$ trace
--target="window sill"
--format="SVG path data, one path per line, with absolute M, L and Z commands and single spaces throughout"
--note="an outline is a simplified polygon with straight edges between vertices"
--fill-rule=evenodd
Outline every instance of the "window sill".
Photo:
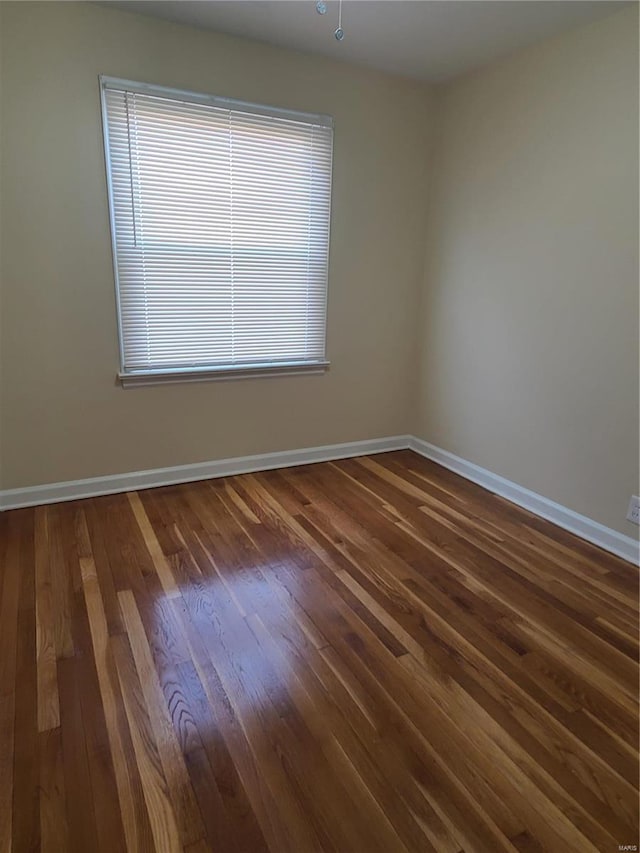
M 256 378 L 288 376 L 303 374 L 312 375 L 325 373 L 330 365 L 329 361 L 313 362 L 294 362 L 275 364 L 264 364 L 246 365 L 234 367 L 200 368 L 177 368 L 166 370 L 155 370 L 124 372 L 120 372 L 117 377 L 123 388 L 161 384 L 166 384 Z

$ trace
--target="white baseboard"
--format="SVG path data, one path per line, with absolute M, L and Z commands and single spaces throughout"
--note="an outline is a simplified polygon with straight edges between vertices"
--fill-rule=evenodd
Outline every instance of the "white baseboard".
M 637 541 L 571 510 L 436 446 L 412 436 L 403 435 L 383 438 L 248 456 L 44 485 L 0 491 L 0 510 L 5 510 L 208 479 L 378 453 L 408 448 L 547 520 L 612 553 L 634 564 L 639 563 L 639 546 Z
M 409 445 L 410 449 L 521 507 L 594 544 L 636 565 L 639 563 L 640 549 L 638 541 L 546 498 L 449 452 L 415 437 L 411 437 Z
M 142 471 L 0 491 L 0 510 L 6 510 L 169 485 L 332 460 L 408 448 L 411 436 L 394 436 L 383 438 L 225 459 L 185 465 Z

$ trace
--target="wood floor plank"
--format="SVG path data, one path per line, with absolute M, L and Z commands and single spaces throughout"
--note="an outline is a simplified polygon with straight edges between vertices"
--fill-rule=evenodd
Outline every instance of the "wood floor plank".
M 157 673 L 142 622 L 132 591 L 122 591 L 118 595 L 133 657 L 154 736 L 163 772 L 183 846 L 194 843 L 204 837 L 204 829 L 199 811 L 184 762 L 184 758 L 173 729 L 171 716 Z
M 16 734 L 15 730 L 18 635 L 18 623 L 21 574 L 29 569 L 21 564 L 21 544 L 25 535 L 25 525 L 29 516 L 29 511 L 13 512 L 9 517 L 0 519 L 1 529 L 5 539 L 4 547 L 0 553 L 3 558 L 2 567 L 2 593 L 0 613 L 0 852 L 5 853 L 12 850 L 13 826 L 14 763 Z
M 131 491 L 127 496 L 146 545 L 165 593 L 171 597 L 179 594 L 173 574 L 152 527 L 137 493 Z
M 292 707 L 287 688 L 279 680 L 276 672 L 223 588 L 220 584 L 214 597 L 201 591 L 197 599 L 187 598 L 190 619 L 205 645 L 222 686 L 256 762 L 258 772 L 264 776 L 276 806 L 288 828 L 289 835 L 287 849 L 320 850 L 323 846 L 316 821 L 305 816 L 305 805 L 307 801 L 296 764 L 304 760 L 305 751 L 296 750 L 282 763 L 280 743 L 286 727 L 285 720 L 291 713 Z
M 74 596 L 73 636 L 80 683 L 80 696 L 87 755 L 98 838 L 98 850 L 102 853 L 124 853 L 126 844 L 114 764 L 112 757 L 104 707 L 102 703 L 97 666 L 93 653 L 93 646 L 85 597 L 81 588 Z
M 386 783 L 389 778 L 384 769 L 371 759 L 368 752 L 334 701 L 329 698 L 336 695 L 336 680 L 323 658 L 309 650 L 300 634 L 283 648 L 278 640 L 284 635 L 274 625 L 269 632 L 262 619 L 267 619 L 266 612 L 262 618 L 255 613 L 250 619 L 253 630 L 277 657 L 287 681 L 295 681 L 294 700 L 339 776 L 351 780 L 350 789 L 357 788 L 356 795 L 359 801 L 358 811 L 380 828 L 376 830 L 386 849 L 430 849 L 431 845 L 396 788 L 390 789 Z M 301 652 L 292 659 L 290 651 L 292 644 Z M 331 719 L 330 728 L 325 724 Z
M 450 787 L 451 778 L 437 762 L 432 751 L 423 752 L 422 743 L 406 737 L 405 716 L 390 698 L 400 686 L 396 680 L 387 690 L 382 688 L 380 681 L 385 668 L 378 657 L 378 662 L 363 666 L 365 650 L 373 646 L 377 655 L 388 656 L 387 660 L 395 660 L 383 644 L 375 642 L 375 636 L 363 625 L 355 632 L 346 621 L 329 618 L 326 624 L 327 635 L 338 653 L 336 657 L 347 662 L 345 682 L 354 685 L 362 698 L 362 703 L 368 710 L 375 732 L 383 731 L 387 740 L 386 752 L 392 753 L 399 748 L 403 756 L 404 772 L 427 801 L 428 815 L 424 825 L 434 834 L 441 832 L 439 825 L 441 821 L 456 835 L 457 830 L 451 816 L 460 806 L 459 791 Z M 505 841 L 504 835 L 491 835 L 495 829 L 492 821 L 488 819 L 486 827 L 491 837 L 486 836 L 484 842 L 469 828 L 474 845 L 482 849 L 498 849 Z M 323 607 L 322 596 L 314 596 L 314 618 L 321 618 Z M 399 726 L 403 729 L 403 736 L 396 742 L 388 736 Z M 452 849 L 459 850 L 463 844 L 463 836 L 458 836 L 457 842 Z M 277 570 L 284 583 L 290 583 L 292 579 L 284 576 Z M 441 799 L 447 791 L 444 810 Z M 466 802 L 465 807 L 468 814 L 470 803 Z M 425 779 L 431 782 L 426 786 Z M 494 800 L 493 806 L 499 808 Z
M 189 697 L 189 717 L 196 732 L 185 732 L 188 726 L 183 719 L 174 718 L 180 729 L 180 739 L 189 773 L 206 827 L 209 842 L 214 849 L 261 853 L 268 848 L 243 784 L 211 707 L 207 693 L 201 682 L 196 669 L 192 663 L 183 663 L 178 668 L 184 694 Z
M 290 845 L 280 823 L 277 806 L 263 773 L 259 771 L 254 752 L 247 738 L 244 727 L 227 695 L 202 638 L 194 625 L 185 603 L 176 601 L 173 605 L 180 614 L 191 653 L 194 669 L 207 700 L 207 710 L 201 708 L 205 723 L 210 720 L 213 724 L 203 740 L 220 794 L 238 803 L 227 811 L 245 813 L 245 796 L 259 825 L 261 833 L 271 850 L 286 850 Z M 262 844 L 256 843 L 256 849 L 261 849 Z
M 39 762 L 37 732 L 38 728 L 37 706 L 38 702 L 37 681 L 36 616 L 35 597 L 33 516 L 27 518 L 22 538 L 20 556 L 21 575 L 18 622 L 17 677 L 15 700 L 15 733 L 13 807 L 13 842 L 15 850 L 36 850 L 40 844 L 39 797 Z
M 47 524 L 50 573 L 52 588 L 55 641 L 57 658 L 71 658 L 75 652 L 72 633 L 72 590 L 73 584 L 67 552 L 73 540 L 68 533 L 68 512 L 63 504 L 56 504 L 47 508 Z
M 69 657 L 59 660 L 58 673 L 61 708 L 61 727 L 67 824 L 69 833 L 69 853 L 82 853 L 87 850 L 99 850 L 98 833 L 95 815 L 96 806 L 93 795 L 82 712 L 80 667 L 77 658 Z
M 145 801 L 156 850 L 178 853 L 183 847 L 180 838 L 180 833 L 158 752 L 158 745 L 155 738 L 129 644 L 123 635 L 118 635 L 110 639 L 122 692 L 122 696 L 137 764 L 140 774 Z
M 44 731 L 38 734 L 39 746 L 39 822 L 42 853 L 58 853 L 69 848 L 69 833 L 66 812 L 66 797 L 65 790 L 61 730 L 57 728 Z
M 0 513 L 0 851 L 171 853 L 557 853 L 600 852 L 638 843 L 638 572 L 635 568 L 407 450 Z
M 109 553 L 106 543 L 111 537 L 103 522 L 104 515 L 100 508 L 100 500 L 90 499 L 83 502 L 82 513 L 79 523 L 87 529 L 81 533 L 83 540 L 88 538 L 89 550 L 81 554 L 82 558 L 91 560 L 91 574 L 95 576 L 94 593 L 99 590 L 100 608 L 102 612 L 99 622 L 105 621 L 104 629 L 106 634 L 113 635 L 124 631 L 118 600 L 115 580 L 116 575 L 110 561 Z M 114 559 L 116 571 L 120 569 L 119 560 Z M 83 588 L 86 596 L 86 582 L 83 574 Z
M 38 731 L 42 732 L 58 727 L 60 723 L 59 700 L 58 694 L 55 637 L 55 625 L 50 574 L 47 507 L 37 507 L 35 511 L 35 534 L 36 634 L 37 660 L 38 722 Z
M 134 764 L 124 706 L 114 660 L 110 646 L 106 617 L 95 564 L 91 555 L 81 558 L 81 572 L 99 690 L 120 806 L 120 813 L 128 851 L 141 851 L 149 849 L 151 844 L 150 827 L 141 789 L 139 773 Z

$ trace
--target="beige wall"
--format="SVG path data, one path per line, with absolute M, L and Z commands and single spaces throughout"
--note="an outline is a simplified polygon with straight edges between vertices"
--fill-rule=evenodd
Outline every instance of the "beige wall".
M 638 24 L 636 7 L 539 45 L 444 87 L 440 94 L 440 125 L 434 155 L 422 321 L 421 391 L 415 431 L 425 439 L 621 532 L 636 536 L 639 528 L 624 520 L 629 496 L 638 493 Z
M 2 279 L 3 313 L 2 356 L 3 488 L 9 488 L 270 451 L 405 433 L 414 389 L 406 377 L 414 364 L 414 339 L 406 331 L 414 322 L 424 255 L 425 195 L 423 186 L 429 103 L 425 88 L 419 84 L 329 61 L 101 7 L 74 3 L 2 3 Z M 335 116 L 334 186 L 330 270 L 328 349 L 332 365 L 327 375 L 175 385 L 123 390 L 114 384 L 118 361 L 110 243 L 99 108 L 98 76 L 102 73 Z

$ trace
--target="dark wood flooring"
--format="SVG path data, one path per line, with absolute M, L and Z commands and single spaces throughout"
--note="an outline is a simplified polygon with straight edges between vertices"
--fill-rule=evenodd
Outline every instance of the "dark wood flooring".
M 162 851 L 389 853 L 393 851 L 602 853 L 638 843 L 638 574 L 632 567 L 408 451 L 373 456 L 14 511 L 0 517 L 0 853 Z

